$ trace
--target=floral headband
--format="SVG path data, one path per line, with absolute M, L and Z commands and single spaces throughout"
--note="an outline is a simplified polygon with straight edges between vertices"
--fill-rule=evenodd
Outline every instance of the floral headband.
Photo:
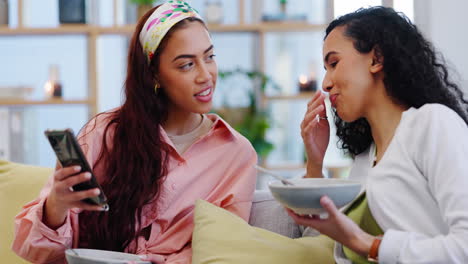
M 159 6 L 152 14 L 145 23 L 140 33 L 139 38 L 141 44 L 144 52 L 147 58 L 148 63 L 150 63 L 155 51 L 166 34 L 174 25 L 185 18 L 194 17 L 202 20 L 202 19 L 198 12 L 187 3 L 183 1 L 170 0 Z

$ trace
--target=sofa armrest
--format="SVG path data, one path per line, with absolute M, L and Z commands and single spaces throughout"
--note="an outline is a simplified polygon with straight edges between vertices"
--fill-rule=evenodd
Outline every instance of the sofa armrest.
M 297 238 L 302 236 L 302 232 L 300 226 L 293 221 L 286 212 L 283 206 L 276 201 L 268 190 L 255 190 L 249 223 L 250 225 L 268 230 L 291 238 Z
M 15 228 L 14 223 L 15 216 L 21 211 L 22 206 L 31 201 L 36 199 L 47 180 L 54 170 L 51 168 L 45 168 L 10 162 L 4 160 L 0 160 L 0 248 L 0 254 L 1 258 L 0 263 L 14 263 L 16 264 L 29 263 L 20 258 L 11 250 L 11 246 L 14 239 L 14 232 Z

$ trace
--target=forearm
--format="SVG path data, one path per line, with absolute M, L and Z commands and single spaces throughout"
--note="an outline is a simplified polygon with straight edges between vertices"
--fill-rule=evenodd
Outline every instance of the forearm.
M 322 164 L 318 164 L 307 161 L 306 167 L 307 171 L 305 178 L 324 178 L 324 176 L 322 172 L 323 168 L 323 166 Z
M 44 203 L 42 222 L 50 228 L 54 230 L 58 228 L 63 225 L 65 221 L 67 216 L 68 210 L 64 209 L 60 209 L 51 199 L 47 198 Z
M 364 232 L 362 232 L 362 233 L 354 238 L 348 243 L 348 247 L 355 252 L 364 257 L 367 257 L 370 251 L 372 244 L 376 238 L 376 237 L 371 235 Z
M 63 225 L 55 231 L 46 226 L 42 221 L 43 214 L 44 200 L 39 199 L 26 205 L 19 215 L 15 218 L 15 238 L 12 245 L 12 248 L 15 253 L 33 263 L 50 263 L 55 260 L 63 258 L 64 250 L 72 246 L 72 239 L 74 232 L 71 222 L 71 219 L 67 219 Z

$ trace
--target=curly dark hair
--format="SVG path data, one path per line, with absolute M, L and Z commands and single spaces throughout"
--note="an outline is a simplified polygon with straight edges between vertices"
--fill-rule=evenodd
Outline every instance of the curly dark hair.
M 334 28 L 344 26 L 344 34 L 352 40 L 357 51 L 364 54 L 370 52 L 375 48 L 383 58 L 384 83 L 387 94 L 397 103 L 404 106 L 418 108 L 428 103 L 437 103 L 442 104 L 450 108 L 460 115 L 468 125 L 468 103 L 463 97 L 463 93 L 455 83 L 449 79 L 448 70 L 441 54 L 436 53 L 432 44 L 426 40 L 414 24 L 402 13 L 398 13 L 391 8 L 379 6 L 378 7 L 362 8 L 333 20 L 327 27 L 324 40 Z M 366 119 L 362 118 L 352 122 L 344 122 L 334 109 L 334 120 L 337 128 L 338 144 L 345 152 L 355 156 L 366 150 L 373 141 L 369 124 Z

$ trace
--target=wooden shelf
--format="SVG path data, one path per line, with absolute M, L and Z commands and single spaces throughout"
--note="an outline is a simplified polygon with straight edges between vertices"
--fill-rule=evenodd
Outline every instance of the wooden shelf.
M 97 31 L 98 27 L 91 26 L 85 25 L 68 25 L 64 26 L 45 28 L 24 28 L 26 27 L 16 28 L 0 27 L 0 35 L 71 35 L 82 34 L 86 35 L 91 33 Z
M 322 24 L 311 24 L 307 23 L 289 22 L 267 22 L 269 23 L 264 23 L 256 25 L 256 27 L 258 27 L 260 32 L 287 32 L 316 31 L 320 32 L 326 29 L 326 25 Z
M 0 27 L 0 35 L 77 35 L 81 34 L 85 35 L 94 34 L 118 34 L 128 35 L 132 34 L 134 29 L 135 25 L 131 25 L 111 27 L 104 27 L 85 25 L 66 25 L 64 26 L 53 27 L 47 28 L 16 28 Z
M 57 27 L 38 28 L 30 27 L 20 27 L 16 28 L 0 27 L 0 35 L 72 35 L 81 34 L 85 35 L 92 34 L 114 34 L 131 35 L 134 31 L 136 25 L 127 25 L 108 27 L 103 27 L 84 24 L 77 24 L 75 25 L 61 25 Z M 279 22 L 269 22 L 267 23 L 253 24 L 223 25 L 209 24 L 208 27 L 210 31 L 219 33 L 226 32 L 250 32 L 255 33 L 278 32 L 290 32 L 313 31 L 320 31 L 324 29 L 326 25 L 316 24 L 299 23 Z
M 98 33 L 100 34 L 104 34 L 129 35 L 133 34 L 136 25 L 122 25 L 124 26 L 105 27 L 101 27 L 97 28 Z
M 249 24 L 223 25 L 209 24 L 208 27 L 210 31 L 215 32 L 258 32 L 262 33 L 271 32 L 276 32 L 309 31 L 320 31 L 325 29 L 325 25 L 317 24 L 300 23 L 280 22 L 267 22 L 269 23 Z
M 312 98 L 315 93 L 316 92 L 303 92 L 298 94 L 292 95 L 282 95 L 268 96 L 264 96 L 264 99 L 267 100 L 271 101 L 274 100 L 308 100 Z
M 77 105 L 84 104 L 82 105 L 94 103 L 92 102 L 94 101 L 87 99 L 89 100 L 66 100 L 60 99 L 38 100 L 33 100 L 11 99 L 0 99 L 0 106 L 15 106 L 19 105 L 23 106 L 32 105 Z

